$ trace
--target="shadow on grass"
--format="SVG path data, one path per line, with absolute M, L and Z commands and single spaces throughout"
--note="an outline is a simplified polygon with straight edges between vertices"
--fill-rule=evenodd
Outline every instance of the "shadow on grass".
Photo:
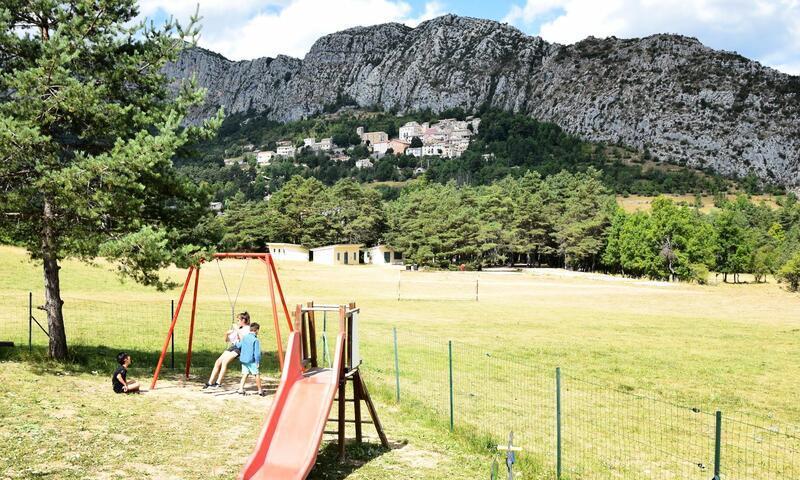
M 119 352 L 125 352 L 132 356 L 132 364 L 129 371 L 132 377 L 138 379 L 150 379 L 153 375 L 160 355 L 160 351 L 101 346 L 85 346 L 78 345 L 69 347 L 69 355 L 67 361 L 59 362 L 47 358 L 47 347 L 35 345 L 30 352 L 27 346 L 17 346 L 9 348 L 0 348 L 0 360 L 25 362 L 32 366 L 35 373 L 41 375 L 53 374 L 63 372 L 108 374 L 109 378 L 118 365 L 116 359 Z M 217 358 L 223 351 L 200 350 L 192 351 L 191 376 L 203 378 L 209 375 Z M 169 350 L 160 371 L 160 379 L 176 379 L 185 373 L 186 352 L 175 352 L 174 367 Z M 279 376 L 279 364 L 275 352 L 262 352 L 261 375 Z M 228 376 L 237 375 L 240 370 L 238 362 L 234 361 L 229 365 Z
M 389 451 L 381 446 L 379 443 L 363 443 L 359 444 L 354 442 L 346 443 L 346 457 L 344 462 L 339 462 L 338 456 L 339 450 L 337 442 L 330 442 L 325 444 L 318 455 L 316 464 L 310 473 L 308 479 L 311 480 L 342 480 L 367 463 L 379 457 Z M 398 445 L 391 444 L 391 448 L 402 448 L 404 444 Z

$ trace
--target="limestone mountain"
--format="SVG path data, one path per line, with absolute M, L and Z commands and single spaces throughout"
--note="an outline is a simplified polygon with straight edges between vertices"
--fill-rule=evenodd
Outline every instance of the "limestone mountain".
M 469 111 L 492 107 L 524 114 L 555 123 L 587 140 L 620 143 L 650 152 L 654 158 L 735 176 L 754 174 L 765 181 L 800 190 L 800 77 L 787 75 L 731 52 L 712 50 L 693 38 L 662 34 L 637 39 L 589 38 L 572 45 L 552 44 L 495 21 L 446 15 L 423 23 L 414 29 L 397 23 L 355 28 L 321 37 L 302 60 L 283 56 L 235 62 L 202 48 L 187 50 L 176 63 L 167 66 L 167 74 L 175 79 L 197 74 L 200 84 L 209 90 L 206 104 L 192 114 L 195 121 L 223 106 L 228 113 L 253 111 L 281 121 L 295 120 L 346 104 L 403 112 L 427 109 L 438 111 L 459 106 Z

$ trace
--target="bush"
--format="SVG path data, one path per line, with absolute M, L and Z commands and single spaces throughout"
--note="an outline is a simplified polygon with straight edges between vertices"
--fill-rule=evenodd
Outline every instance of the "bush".
M 800 286 L 800 252 L 797 252 L 781 267 L 776 276 L 780 282 L 787 282 L 789 290 L 794 292 L 797 291 Z
M 697 263 L 691 265 L 691 280 L 696 281 L 700 285 L 707 285 L 710 273 L 708 268 L 705 264 Z

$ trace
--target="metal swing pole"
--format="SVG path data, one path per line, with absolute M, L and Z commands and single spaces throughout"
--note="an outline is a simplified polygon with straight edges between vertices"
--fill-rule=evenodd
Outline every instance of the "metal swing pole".
M 277 270 L 274 261 L 271 256 L 272 255 L 266 254 L 267 261 L 271 267 L 271 272 L 274 278 L 282 304 L 289 330 L 291 332 L 294 330 L 287 306 L 282 289 L 280 282 L 277 275 Z
M 193 265 L 189 269 L 179 300 L 178 305 L 176 309 L 166 338 L 158 361 L 150 387 L 151 390 L 155 388 L 163 363 L 170 340 L 171 336 L 174 334 L 174 330 L 183 302 L 188 286 L 195 268 Z
M 267 269 L 268 282 L 273 318 L 273 322 L 276 334 L 277 350 L 280 369 L 283 370 L 283 351 L 282 342 L 277 310 L 273 281 L 272 271 L 273 265 L 265 258 L 262 259 Z M 290 332 L 292 331 L 290 327 Z
M 185 378 L 188 379 L 191 365 L 192 352 L 193 336 L 196 314 L 196 310 L 198 290 L 200 271 L 199 265 L 195 273 L 193 296 L 190 325 L 188 341 L 188 346 L 185 370 Z

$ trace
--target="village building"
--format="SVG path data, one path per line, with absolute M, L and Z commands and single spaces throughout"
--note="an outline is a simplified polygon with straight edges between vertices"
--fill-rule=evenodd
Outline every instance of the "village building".
M 418 122 L 412 121 L 408 122 L 398 129 L 398 133 L 399 139 L 410 143 L 414 137 L 421 137 L 423 133 L 423 127 Z
M 384 245 L 377 245 L 366 249 L 366 256 L 365 261 L 371 264 L 380 265 L 403 265 L 403 257 L 402 253 L 396 251 L 391 247 Z
M 257 166 L 265 166 L 270 164 L 273 158 L 276 154 L 276 151 L 259 151 L 256 155 Z
M 379 143 L 374 143 L 371 145 L 372 149 L 372 152 L 382 155 L 386 154 L 387 150 L 391 147 L 389 142 L 377 142 Z
M 295 154 L 295 148 L 292 143 L 293 142 L 287 141 L 280 141 L 282 142 L 277 142 L 276 155 L 283 157 L 289 158 L 293 158 Z
M 363 127 L 357 127 L 357 134 L 360 136 L 362 143 L 369 143 L 370 145 L 374 145 L 378 143 L 388 142 L 389 138 L 388 133 L 380 131 L 376 132 L 364 132 Z
M 348 265 L 361 263 L 360 259 L 360 255 L 362 244 L 335 244 L 311 249 L 310 259 L 314 263 L 333 265 Z
M 222 159 L 225 166 L 239 165 L 243 165 L 245 162 L 243 155 L 242 157 L 236 157 Z
M 360 159 L 362 160 L 357 160 L 355 163 L 356 168 L 360 169 L 367 168 L 373 168 L 374 164 L 368 159 Z
M 412 148 L 410 147 L 406 149 L 405 153 L 408 155 L 416 157 L 421 157 L 422 155 L 422 147 L 418 147 Z
M 349 161 L 351 157 L 348 155 L 342 152 L 338 152 L 331 155 L 330 158 L 332 161 L 339 162 Z
M 276 243 L 270 242 L 268 245 L 268 250 L 274 260 L 301 261 L 309 261 L 309 250 L 301 245 L 289 243 Z
M 391 148 L 395 154 L 399 155 L 404 154 L 406 150 L 410 147 L 410 141 L 406 142 L 398 139 L 392 139 L 389 143 L 389 148 Z
M 218 214 L 218 215 L 222 213 L 223 209 L 223 203 L 221 202 L 210 202 L 209 206 L 210 210 Z
M 305 138 L 303 148 L 307 147 L 315 151 L 329 151 L 333 149 L 335 145 L 332 141 L 332 138 L 323 138 L 318 143 L 314 137 Z

